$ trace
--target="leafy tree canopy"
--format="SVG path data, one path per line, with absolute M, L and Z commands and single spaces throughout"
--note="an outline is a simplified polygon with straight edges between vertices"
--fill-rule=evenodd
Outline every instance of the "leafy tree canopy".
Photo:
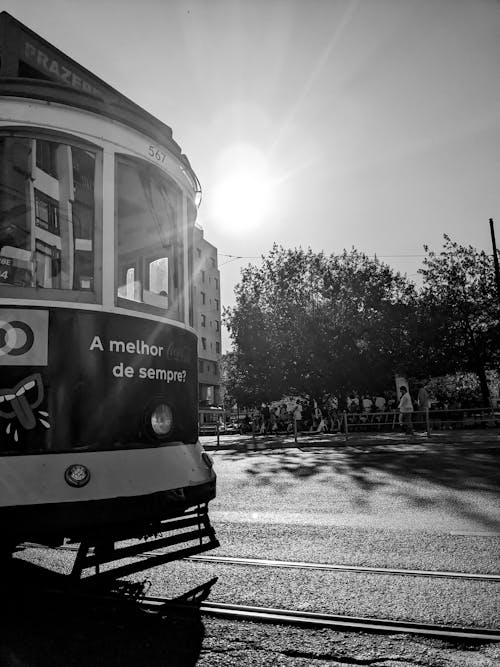
M 289 393 L 303 393 L 317 397 L 330 392 L 346 393 L 354 388 L 374 391 L 387 386 L 395 369 L 404 361 L 411 349 L 410 332 L 415 311 L 415 289 L 405 278 L 385 264 L 354 249 L 330 256 L 303 249 L 285 249 L 275 244 L 259 267 L 251 265 L 243 270 L 241 281 L 235 288 L 236 306 L 225 310 L 224 319 L 233 341 L 234 355 L 227 380 L 230 393 L 241 404 L 259 403 Z
M 432 376 L 459 371 L 471 371 L 478 374 L 484 398 L 488 398 L 488 392 L 485 373 L 488 368 L 493 368 L 500 360 L 500 348 L 499 301 L 495 283 L 494 266 L 490 257 L 483 251 L 478 251 L 471 246 L 461 246 L 445 234 L 443 248 L 438 255 L 425 246 L 426 255 L 420 272 L 423 278 L 423 286 L 418 299 L 418 315 L 419 325 L 415 337 L 416 356 L 420 361 L 420 371 Z
M 418 379 L 463 371 L 477 373 L 484 400 L 489 397 L 485 371 L 495 368 L 500 361 L 499 299 L 496 289 L 493 263 L 488 255 L 470 246 L 461 246 L 445 235 L 442 252 L 437 254 L 424 245 L 426 256 L 421 270 L 422 286 L 419 290 L 403 276 L 385 264 L 354 249 L 330 256 L 299 248 L 287 250 L 275 244 L 260 266 L 250 265 L 242 271 L 241 281 L 235 288 L 236 305 L 224 311 L 224 318 L 232 339 L 234 348 L 227 366 L 227 387 L 231 396 L 242 405 L 252 405 L 291 393 L 306 394 L 317 398 L 326 393 L 344 394 L 352 390 L 374 392 L 391 387 L 395 371 Z

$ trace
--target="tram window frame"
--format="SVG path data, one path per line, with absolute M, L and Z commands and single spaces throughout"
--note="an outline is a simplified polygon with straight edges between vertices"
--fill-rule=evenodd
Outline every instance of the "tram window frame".
M 45 171 L 45 167 L 49 166 L 48 177 L 55 179 L 55 167 L 51 161 L 47 165 L 37 152 L 38 144 L 51 143 L 81 150 L 93 155 L 94 172 L 93 195 L 93 238 L 89 239 L 92 243 L 92 251 L 87 251 L 91 257 L 92 276 L 83 276 L 90 283 L 89 287 L 75 289 L 76 276 L 73 275 L 72 287 L 43 287 L 36 285 L 35 244 L 33 245 L 32 260 L 33 264 L 32 285 L 24 284 L 0 283 L 0 298 L 16 298 L 75 303 L 102 303 L 102 254 L 103 230 L 103 148 L 70 133 L 47 129 L 42 127 L 7 126 L 0 128 L 0 140 L 17 138 L 31 142 L 32 146 L 30 150 L 31 158 L 29 167 L 23 175 L 31 181 L 32 193 L 26 201 L 27 211 L 33 210 L 33 219 L 30 231 L 32 235 L 35 226 L 50 236 L 58 236 L 60 232 L 37 224 L 36 217 L 34 175 L 36 169 Z M 73 262 L 78 251 L 83 250 L 77 247 L 75 238 L 73 248 Z M 38 190 L 43 199 L 53 199 L 43 192 Z M 39 239 L 46 245 L 51 245 L 48 238 Z M 33 152 L 33 141 L 37 142 Z M 21 172 L 16 164 L 15 169 Z M 59 212 L 57 215 L 60 226 Z
M 185 323 L 186 312 L 184 285 L 189 282 L 189 277 L 184 269 L 184 259 L 186 239 L 183 233 L 182 202 L 184 195 L 181 187 L 170 174 L 142 159 L 132 155 L 123 153 L 115 153 L 115 304 L 121 308 L 150 314 L 159 315 L 180 323 Z M 177 217 L 172 231 L 163 226 L 159 232 L 158 242 L 152 245 L 144 244 L 132 251 L 120 253 L 120 224 L 125 224 L 120 217 L 119 190 L 120 185 L 119 170 L 121 166 L 149 175 L 161 180 L 163 186 L 174 188 L 173 200 L 174 212 Z M 165 258 L 168 262 L 168 288 L 165 295 L 151 290 L 150 268 L 152 263 Z M 134 266 L 138 276 L 134 290 L 138 298 L 130 299 L 123 295 L 123 289 L 126 285 L 124 268 Z M 167 244 L 162 236 L 166 233 L 172 235 Z M 174 307 L 177 303 L 177 313 Z

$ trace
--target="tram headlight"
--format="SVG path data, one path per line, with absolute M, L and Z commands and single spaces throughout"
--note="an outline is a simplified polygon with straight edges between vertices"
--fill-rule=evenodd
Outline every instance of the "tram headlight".
M 155 435 L 159 437 L 165 437 L 172 430 L 173 424 L 173 414 L 169 405 L 161 403 L 155 407 L 151 414 L 151 427 Z

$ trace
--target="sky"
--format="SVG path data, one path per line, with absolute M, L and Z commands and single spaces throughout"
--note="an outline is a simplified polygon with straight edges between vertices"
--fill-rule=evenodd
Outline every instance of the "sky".
M 218 247 L 222 305 L 234 306 L 234 286 L 239 280 L 241 268 L 267 254 L 275 242 L 286 248 L 301 247 L 332 254 L 352 247 L 378 257 L 417 282 L 425 243 L 439 252 L 444 232 L 460 243 L 492 252 L 489 218 L 494 218 L 498 246 L 500 242 L 500 0 L 140 0 L 4 0 L 0 7 L 169 126 L 201 181 L 203 196 L 198 218 L 207 240 Z M 223 350 L 230 342 L 224 332 Z

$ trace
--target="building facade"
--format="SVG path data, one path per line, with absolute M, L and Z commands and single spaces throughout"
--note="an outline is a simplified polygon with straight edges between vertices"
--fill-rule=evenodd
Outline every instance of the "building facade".
M 194 247 L 194 315 L 195 327 L 198 331 L 199 399 L 200 407 L 219 406 L 221 401 L 220 388 L 221 327 L 220 274 L 218 267 L 218 261 L 217 248 L 208 242 L 204 237 L 203 230 L 195 226 Z

